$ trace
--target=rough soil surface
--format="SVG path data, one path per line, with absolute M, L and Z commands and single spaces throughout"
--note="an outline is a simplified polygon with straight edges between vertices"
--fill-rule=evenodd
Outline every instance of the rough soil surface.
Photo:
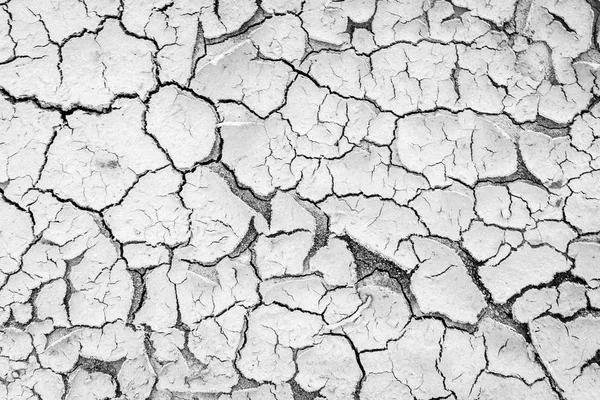
M 600 400 L 600 2 L 591 0 L 0 0 L 0 400 Z

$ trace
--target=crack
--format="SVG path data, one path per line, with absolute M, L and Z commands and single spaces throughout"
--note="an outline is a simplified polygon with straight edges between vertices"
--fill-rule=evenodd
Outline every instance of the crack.
M 266 18 L 263 10 L 259 7 L 253 16 L 240 27 L 240 28 L 233 32 L 229 32 L 216 38 L 210 39 L 205 39 L 206 45 L 213 45 L 221 43 L 227 40 L 238 36 L 242 36 L 249 32 L 253 28 L 261 24 Z M 215 7 L 218 7 L 218 1 L 215 1 Z M 215 15 L 219 15 L 217 11 Z
M 192 72 L 186 84 L 161 82 L 158 76 L 160 65 L 154 54 L 152 63 L 155 85 L 145 98 L 140 99 L 146 107 L 143 116 L 143 130 L 166 157 L 171 166 L 175 168 L 171 156 L 155 137 L 147 131 L 146 118 L 150 98 L 161 88 L 170 84 L 200 100 L 207 102 L 219 118 L 218 109 L 219 104 L 233 103 L 243 106 L 254 116 L 260 118 L 257 114 L 242 102 L 232 101 L 218 101 L 198 95 L 190 89 L 198 63 L 205 56 L 207 48 L 229 40 L 235 41 L 245 37 L 266 20 L 274 17 L 263 13 L 259 0 L 257 12 L 237 30 L 213 39 L 206 39 L 201 17 L 197 12 L 198 23 L 190 60 L 184 60 Z M 433 235 L 425 236 L 453 249 L 463 262 L 470 278 L 484 297 L 487 305 L 479 316 L 479 321 L 489 317 L 516 331 L 529 344 L 533 344 L 529 325 L 516 322 L 512 310 L 516 301 L 529 290 L 536 288 L 558 288 L 563 282 L 574 282 L 588 289 L 587 281 L 576 276 L 570 271 L 557 273 L 549 283 L 525 286 L 503 304 L 494 303 L 490 292 L 481 281 L 477 270 L 486 263 L 477 261 L 466 249 L 462 240 L 454 241 Z M 503 115 L 517 128 L 543 133 L 551 138 L 568 137 L 574 122 L 560 124 L 539 115 L 533 120 L 518 122 L 508 112 L 494 113 L 478 112 L 470 108 L 453 109 L 436 106 L 433 110 L 425 112 L 419 109 L 399 115 L 383 109 L 376 100 L 363 96 L 342 96 L 325 83 L 321 84 L 311 74 L 310 68 L 306 71 L 286 61 L 270 59 L 259 53 L 256 59 L 285 64 L 295 74 L 295 78 L 286 86 L 283 104 L 270 112 L 262 121 L 279 114 L 283 107 L 289 108 L 287 96 L 293 82 L 300 76 L 307 79 L 318 88 L 325 88 L 329 94 L 345 100 L 354 100 L 367 103 L 380 113 L 388 112 L 397 116 L 396 121 L 414 115 L 430 116 L 442 111 L 457 115 L 466 110 L 472 111 L 478 116 L 490 116 Z M 409 305 L 412 320 L 433 319 L 441 322 L 445 329 L 452 328 L 473 334 L 478 330 L 478 324 L 463 324 L 455 322 L 440 313 L 424 313 L 420 310 L 415 296 L 411 290 L 411 280 L 413 272 L 373 251 L 348 235 L 344 235 L 340 238 L 345 241 L 354 258 L 359 283 L 376 272 L 385 272 L 397 282 Z M 54 147 L 59 130 L 68 128 L 67 117 L 78 111 L 95 115 L 109 113 L 116 110 L 114 103 L 121 99 L 139 99 L 138 95 L 116 94 L 108 105 L 90 107 L 80 104 L 74 104 L 67 107 L 42 101 L 35 95 L 26 95 L 16 90 L 12 92 L 0 87 L 0 94 L 11 104 L 24 104 L 31 105 L 40 110 L 59 112 L 63 124 L 54 127 L 49 142 L 38 150 L 45 156 L 36 177 L 31 177 L 36 187 L 47 165 L 50 152 Z M 208 158 L 188 169 L 178 170 L 183 177 L 177 195 L 182 203 L 181 190 L 187 182 L 184 174 L 195 171 L 199 166 L 205 166 L 223 178 L 234 195 L 271 223 L 271 196 L 260 196 L 238 181 L 232 168 L 224 163 L 222 157 L 223 140 L 218 126 L 216 141 Z M 51 189 L 43 190 L 31 188 L 30 192 L 47 193 L 61 203 L 71 205 L 76 209 L 91 214 L 102 234 L 109 238 L 121 260 L 123 256 L 123 244 L 118 241 L 102 216 L 109 207 L 120 205 L 143 176 L 157 171 L 148 171 L 139 175 L 118 201 L 99 210 L 92 209 L 67 198 L 62 198 Z M 103 17 L 95 29 L 82 28 L 72 33 L 59 43 L 52 41 L 46 23 L 40 15 L 34 14 L 45 29 L 49 44 L 58 47 L 58 73 L 62 85 L 63 71 L 62 47 L 69 41 L 88 34 L 97 35 L 104 27 L 108 20 L 116 20 L 127 36 L 153 43 L 157 50 L 159 43 L 156 39 L 138 35 L 128 29 L 121 19 L 125 3 L 120 0 L 119 15 Z M 141 307 L 147 295 L 145 285 L 146 271 L 127 270 L 134 286 L 132 300 L 125 324 L 136 331 L 144 330 L 144 350 L 152 360 L 158 350 L 154 348 L 149 338 L 152 330 L 147 326 L 132 326 L 136 313 Z M 313 244 L 304 262 L 305 267 L 318 250 L 326 246 L 331 236 L 329 216 L 319 209 L 320 201 L 314 202 L 304 199 L 292 190 L 290 194 L 316 220 L 316 229 Z M 511 182 L 524 181 L 548 193 L 559 188 L 552 185 L 548 187 L 527 168 L 519 147 L 517 146 L 517 171 L 509 175 L 480 179 L 470 188 L 482 183 L 491 183 L 495 185 L 504 185 Z M 115 379 L 117 397 L 123 395 L 117 376 L 125 359 L 109 362 L 80 356 L 74 367 L 106 373 Z M 241 350 L 247 342 L 248 317 L 246 313 L 234 364 L 235 373 L 240 377 L 238 383 L 231 388 L 230 393 L 240 390 L 259 387 L 262 383 L 243 376 L 236 363 L 241 357 Z M 531 0 L 518 1 L 513 19 L 502 27 L 487 21 L 496 31 L 515 29 L 519 32 L 530 20 Z M 336 47 L 313 39 L 307 30 L 306 21 L 301 20 L 301 28 L 315 48 L 308 44 L 303 63 L 312 55 L 323 52 L 338 54 L 347 50 L 346 46 Z M 548 310 L 539 317 L 550 316 L 564 324 L 588 317 L 600 318 L 600 310 L 593 309 L 587 296 L 587 306 L 566 317 Z M 71 297 L 75 291 L 70 280 L 72 269 L 88 256 L 85 251 L 66 260 L 65 281 L 67 285 L 64 303 L 69 319 Z M 177 319 L 176 328 L 185 334 L 185 343 L 180 352 L 187 361 L 196 365 L 201 364 L 187 347 L 191 327 L 186 326 L 181 319 L 180 296 L 175 289 Z M 224 257 L 234 258 L 250 250 L 258 235 L 255 218 L 236 249 Z M 324 335 L 340 336 L 347 340 L 352 349 L 362 375 L 361 379 L 353 393 L 352 398 L 359 399 L 367 375 L 361 361 L 359 352 L 352 341 L 344 334 L 328 332 Z M 378 32 L 373 32 L 373 23 L 380 4 L 376 4 L 374 13 L 366 22 L 358 23 L 347 17 L 345 31 L 352 41 L 356 29 L 366 29 L 377 36 Z M 543 361 L 534 346 L 534 361 L 540 365 L 552 389 L 561 400 L 567 399 Z M 309 400 L 319 398 L 319 392 L 307 392 L 293 379 L 288 382 L 294 398 Z M 10 181 L 1 183 L 0 193 L 2 200 L 30 216 L 35 225 L 34 213 L 27 206 L 8 199 L 5 191 Z M 592 47 L 598 51 L 597 37 L 599 26 L 600 5 L 592 0 L 586 0 L 593 10 L 594 14 Z M 552 25 L 558 24 L 571 36 L 578 36 L 577 28 L 572 26 L 561 16 L 547 9 L 546 10 L 553 19 Z M 598 241 L 598 233 L 584 234 L 566 219 L 563 203 L 562 221 L 578 233 L 576 240 Z M 600 349 L 580 366 L 581 374 L 586 369 L 600 364 Z M 461 20 L 468 9 L 453 4 L 453 13 L 442 22 L 452 19 Z M 457 76 L 460 70 L 457 58 L 452 75 L 452 82 L 456 95 L 461 96 Z M 371 296 L 340 324 L 352 320 L 371 304 Z M 14 14 L 11 10 L 12 5 L 7 3 L 0 6 L 9 16 L 9 37 L 13 32 Z M 28 325 L 18 323 L 12 315 L 4 326 L 25 329 Z M 170 1 L 153 10 L 158 13 L 164 13 L 178 3 Z M 25 255 L 36 243 L 45 243 L 41 232 L 24 251 Z M 377 194 L 364 194 L 358 191 L 355 195 L 387 201 L 392 201 Z M 576 117 L 582 115 L 597 104 L 598 99 L 594 97 Z M 42 285 L 31 290 L 30 302 L 34 305 Z M 217 19 L 223 19 L 219 2 L 215 0 L 213 8 Z M 438 367 L 443 349 L 446 332 L 445 330 L 436 364 L 437 373 L 441 373 Z M 415 46 L 422 42 L 442 43 L 433 39 L 423 38 L 411 44 Z M 371 55 L 378 51 L 405 42 L 401 40 L 386 46 L 379 46 Z M 353 195 L 338 195 L 333 191 L 326 197 L 343 199 Z M 67 375 L 63 373 L 62 378 L 68 394 L 70 388 Z M 504 85 L 491 80 L 491 85 L 495 88 L 507 89 Z M 167 247 L 172 260 L 174 250 L 181 245 Z M 158 379 L 153 383 L 152 394 L 157 393 Z M 548 79 L 553 83 L 557 83 L 553 71 Z M 363 350 L 363 353 L 381 351 L 385 349 Z M 290 311 L 296 310 L 285 305 L 274 302 Z M 503 378 L 513 376 L 487 372 Z M 34 306 L 33 313 L 35 322 L 39 319 Z M 572 264 L 574 259 L 560 251 Z M 250 308 L 248 313 L 263 303 L 261 298 L 258 305 Z M 473 160 L 473 141 L 471 141 L 471 163 Z M 319 113 L 328 112 L 322 104 Z M 423 90 L 424 82 L 419 81 L 419 90 Z M 475 380 L 476 384 L 485 369 L 481 371 Z M 532 206 L 525 202 L 530 215 Z M 334 73 L 339 78 L 344 79 L 343 74 Z M 13 50 L 20 44 L 13 41 Z M 15 56 L 6 62 L 11 62 L 19 58 Z M 256 267 L 252 259 L 251 264 L 256 273 Z M 385 147 L 393 151 L 393 144 Z M 302 310 L 297 309 L 308 314 L 319 315 Z M 449 182 L 459 181 L 448 177 Z M 372 170 L 370 180 L 375 179 Z M 489 364 L 486 353 L 486 369 Z M 345 154 L 331 159 L 343 158 Z M 401 140 L 401 136 L 397 136 L 395 140 Z M 7 279 L 13 274 L 5 274 Z M 298 352 L 294 351 L 294 361 Z M 461 44 L 471 46 L 470 42 Z M 88 5 L 84 2 L 88 14 Z M 348 108 L 345 116 L 348 120 Z M 446 389 L 446 377 L 443 385 Z M 19 270 L 23 267 L 21 260 Z M 192 219 L 191 212 L 188 221 Z
M 251 208 L 261 215 L 270 223 L 271 219 L 271 206 L 268 199 L 261 198 L 255 195 L 249 188 L 245 187 L 238 182 L 233 171 L 227 167 L 224 163 L 220 162 L 209 164 L 209 168 L 223 178 L 227 183 L 232 192 Z

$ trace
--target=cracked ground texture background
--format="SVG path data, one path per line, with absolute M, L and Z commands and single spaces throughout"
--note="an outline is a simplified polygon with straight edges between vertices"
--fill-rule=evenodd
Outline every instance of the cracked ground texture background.
M 600 400 L 600 41 L 598 0 L 0 0 L 0 399 L 19 400 L 236 400 L 349 399 L 372 400 Z

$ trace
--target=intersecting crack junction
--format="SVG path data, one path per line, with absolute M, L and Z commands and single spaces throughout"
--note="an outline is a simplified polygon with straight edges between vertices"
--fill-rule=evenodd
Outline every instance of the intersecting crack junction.
M 0 0 L 0 400 L 600 400 L 600 2 L 596 0 Z

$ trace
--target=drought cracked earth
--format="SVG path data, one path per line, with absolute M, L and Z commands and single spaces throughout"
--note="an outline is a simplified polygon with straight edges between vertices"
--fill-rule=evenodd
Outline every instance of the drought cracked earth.
M 0 399 L 83 400 L 236 400 L 349 399 L 372 400 L 600 400 L 600 58 L 598 30 L 600 5 L 594 0 L 109 0 L 0 0 Z

